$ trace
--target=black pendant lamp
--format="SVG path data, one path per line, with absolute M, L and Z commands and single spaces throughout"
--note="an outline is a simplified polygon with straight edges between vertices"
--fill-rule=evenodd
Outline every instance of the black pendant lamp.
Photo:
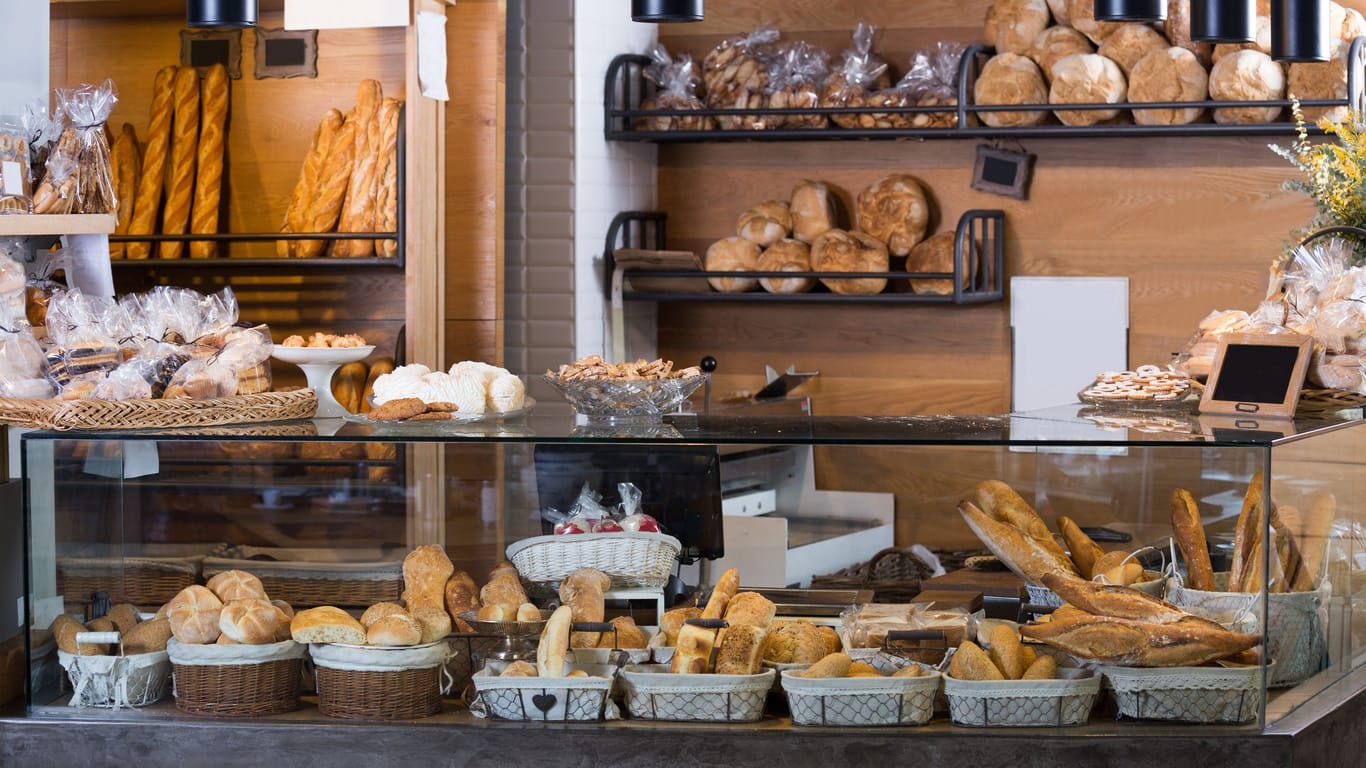
M 257 0 L 187 0 L 186 13 L 186 25 L 192 28 L 235 28 L 254 27 L 257 23 Z
M 1093 17 L 1098 21 L 1164 22 L 1167 17 L 1167 0 L 1093 0 Z
M 704 0 L 632 0 L 632 21 L 652 23 L 695 22 L 702 21 Z
M 1255 0 L 1190 0 L 1190 36 L 1193 41 L 1217 43 L 1240 43 L 1256 41 L 1256 11 Z
M 1290 62 L 1318 62 L 1329 61 L 1332 56 L 1329 43 L 1329 4 L 1327 0 L 1271 0 L 1271 53 L 1274 60 Z

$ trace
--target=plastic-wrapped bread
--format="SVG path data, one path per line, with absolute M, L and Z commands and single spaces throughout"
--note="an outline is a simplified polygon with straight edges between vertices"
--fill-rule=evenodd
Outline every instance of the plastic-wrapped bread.
M 704 259 L 704 269 L 709 272 L 716 271 L 755 271 L 761 249 L 756 242 L 737 236 L 730 236 L 714 243 L 707 249 Z M 722 292 L 743 292 L 753 290 L 757 285 L 757 279 L 749 277 L 726 278 L 713 276 L 707 278 L 714 290 Z
M 218 230 L 219 203 L 222 189 L 225 137 L 229 98 L 229 80 L 226 69 L 221 63 L 215 63 L 206 69 L 201 88 L 201 121 L 197 152 L 197 162 L 190 231 L 197 234 L 214 233 Z M 191 258 L 209 258 L 217 254 L 217 244 L 212 241 L 195 241 L 190 243 Z
M 114 140 L 111 151 L 111 173 L 116 186 L 117 205 L 115 234 L 123 234 L 127 232 L 134 212 L 136 192 L 141 162 L 135 130 L 131 123 L 123 123 L 120 131 Z M 125 243 L 110 243 L 110 254 L 113 259 L 125 258 L 126 250 Z
M 954 248 L 956 236 L 955 231 L 944 231 L 931 236 L 915 246 L 907 256 L 905 267 L 907 272 L 943 272 L 950 273 L 954 271 L 955 255 Z M 918 294 L 949 295 L 954 294 L 954 281 L 950 279 L 923 279 L 908 279 L 911 290 Z M 966 271 L 963 279 L 966 284 Z
M 1189 49 L 1204 67 L 1208 68 L 1212 63 L 1213 45 L 1207 42 L 1194 41 L 1190 34 L 1191 0 L 1168 0 L 1168 14 L 1163 29 L 1165 35 L 1172 46 Z
M 844 51 L 840 60 L 833 65 L 823 85 L 819 105 L 825 108 L 846 108 L 864 106 L 870 94 L 891 87 L 891 76 L 887 62 L 871 50 L 876 36 L 876 26 L 865 22 L 859 22 L 852 34 L 852 46 Z M 862 114 L 855 112 L 832 114 L 830 120 L 839 127 L 852 128 L 863 127 Z
M 1054 63 L 1048 101 L 1052 104 L 1084 104 L 1117 103 L 1125 101 L 1127 89 L 1125 77 L 1117 63 L 1097 54 L 1075 54 L 1061 59 Z M 1055 110 L 1054 114 L 1063 124 L 1077 126 L 1091 125 L 1117 117 L 1119 109 L 1089 109 L 1085 110 Z
M 772 244 L 761 253 L 757 261 L 756 270 L 761 271 L 811 272 L 810 246 L 798 240 L 787 238 Z M 815 284 L 815 279 L 807 277 L 778 278 L 774 277 L 759 278 L 760 286 L 767 292 L 780 294 L 801 293 L 811 290 Z
M 974 84 L 974 102 L 979 105 L 1009 105 L 1042 104 L 1048 102 L 1048 87 L 1038 66 L 1028 57 L 1006 53 L 994 56 L 986 63 Z M 1015 110 L 1007 112 L 977 112 L 980 121 L 991 127 L 1016 127 L 1042 124 L 1046 119 L 1049 112 L 1041 110 Z
M 1209 92 L 1212 100 L 1239 101 L 1279 100 L 1285 96 L 1285 80 L 1281 65 L 1266 54 L 1255 50 L 1240 50 L 1220 58 L 1211 70 L 1209 80 Z M 1242 124 L 1270 122 L 1276 120 L 1283 109 L 1278 105 L 1266 107 L 1221 107 L 1213 110 L 1214 121 L 1224 124 Z
M 355 132 L 353 136 L 353 164 L 337 230 L 341 232 L 374 232 L 376 218 L 376 198 L 379 176 L 379 156 L 382 128 L 379 122 L 379 110 L 383 100 L 382 90 L 378 81 L 368 79 L 362 81 L 358 88 L 355 110 Z M 339 240 L 334 242 L 331 253 L 335 257 L 367 257 L 373 253 L 374 244 L 373 240 Z
M 1094 0 L 1067 0 L 1067 12 L 1070 24 L 1074 28 L 1088 37 L 1095 45 L 1099 45 L 1123 24 L 1119 22 L 1097 21 L 1094 16 Z
M 169 154 L 173 117 L 174 89 L 173 85 L 177 70 L 173 65 L 157 70 L 154 80 L 148 132 L 148 141 L 143 157 L 143 166 L 138 185 L 133 214 L 126 231 L 130 234 L 150 234 L 154 231 L 162 196 L 165 167 Z M 151 249 L 149 242 L 129 242 L 125 253 L 129 259 L 148 259 Z
M 1269 56 L 1271 52 L 1271 23 L 1269 15 L 1260 12 L 1255 19 L 1255 40 L 1251 42 L 1237 43 L 1222 43 L 1214 46 L 1211 56 L 1211 61 L 1216 63 L 1226 56 L 1240 50 L 1253 50 L 1261 52 Z
M 300 233 L 307 232 L 310 225 L 307 214 L 311 200 L 320 182 L 331 153 L 334 139 L 341 130 L 344 120 L 343 114 L 334 107 L 326 113 L 315 132 L 309 151 L 305 158 L 299 177 L 294 188 L 282 231 Z M 298 256 L 302 243 L 298 241 L 282 240 L 277 242 L 277 256 L 284 257 Z
M 1122 25 L 1104 40 L 1099 47 L 1097 53 L 1115 62 L 1127 78 L 1135 64 L 1149 52 L 1165 49 L 1170 46 L 1166 38 L 1149 25 L 1134 23 L 1127 23 Z
M 380 130 L 380 168 L 375 207 L 376 213 L 375 231 L 396 231 L 398 226 L 398 158 L 397 145 L 401 104 L 397 99 L 384 98 L 379 112 Z M 376 255 L 393 258 L 398 253 L 398 240 L 387 239 L 375 242 Z
M 778 29 L 764 24 L 747 35 L 724 40 L 705 56 L 703 61 L 704 95 L 706 106 L 713 109 L 760 109 L 764 106 L 765 93 L 769 83 L 768 59 L 771 54 L 770 45 L 779 39 Z M 726 115 L 715 118 L 721 129 L 760 129 L 777 127 L 777 121 L 758 115 Z
M 822 233 L 838 226 L 838 213 L 835 195 L 825 183 L 816 181 L 805 181 L 794 187 L 789 206 L 792 222 L 792 238 L 809 244 Z
M 1054 26 L 1046 29 L 1036 37 L 1030 48 L 1028 55 L 1037 65 L 1043 74 L 1046 81 L 1050 78 L 1050 71 L 1054 62 L 1065 56 L 1080 53 L 1095 53 L 1095 48 L 1087 37 L 1074 29 L 1064 26 Z
M 894 174 L 883 178 L 862 190 L 857 197 L 857 222 L 859 229 L 884 243 L 891 254 L 904 256 L 925 237 L 931 213 L 930 204 L 923 188 L 915 178 L 904 174 Z
M 315 189 L 315 193 L 304 212 L 305 232 L 330 232 L 335 228 L 341 211 L 352 170 L 352 160 L 354 153 L 354 135 L 356 124 L 354 112 L 345 119 L 333 138 L 327 159 Z M 297 256 L 307 258 L 320 256 L 325 247 L 325 241 L 315 240 L 298 241 Z
M 195 182 L 196 155 L 200 112 L 200 79 L 196 67 L 179 67 L 176 72 L 173 84 L 173 136 L 165 204 L 162 215 L 161 234 L 185 234 L 189 222 Z M 164 259 L 179 259 L 184 253 L 184 242 L 165 241 L 159 244 L 158 255 Z
M 742 213 L 737 222 L 737 234 L 756 243 L 762 247 L 766 247 L 786 237 L 791 233 L 793 223 L 788 201 L 771 200 L 760 203 Z
M 1050 12 L 1046 0 L 995 0 L 988 9 L 985 30 L 995 33 L 986 39 L 994 45 L 997 53 L 1009 52 L 1021 55 L 1027 54 L 1037 36 L 1049 26 Z
M 864 233 L 833 229 L 819 236 L 812 245 L 811 256 L 813 269 L 817 271 L 836 272 L 887 272 L 889 268 L 889 257 L 886 245 L 876 238 Z M 886 286 L 886 277 L 858 279 L 821 279 L 822 283 L 834 293 L 851 295 L 879 294 Z
M 1288 65 L 1287 92 L 1302 100 L 1326 100 L 1333 99 L 1346 101 L 1348 96 L 1347 67 L 1350 44 L 1340 41 L 1333 44 L 1331 60 L 1326 62 L 1295 62 Z M 1348 120 L 1349 108 L 1345 105 L 1332 107 L 1301 107 L 1302 113 L 1307 124 L 1315 124 L 1324 117 L 1337 122 Z
M 1128 99 L 1131 103 L 1185 101 L 1204 101 L 1208 94 L 1208 74 L 1194 53 L 1183 47 L 1171 47 L 1151 52 L 1135 63 L 1129 78 Z M 1199 119 L 1203 112 L 1202 107 L 1181 108 L 1132 109 L 1134 122 L 1141 125 L 1179 125 L 1191 123 Z

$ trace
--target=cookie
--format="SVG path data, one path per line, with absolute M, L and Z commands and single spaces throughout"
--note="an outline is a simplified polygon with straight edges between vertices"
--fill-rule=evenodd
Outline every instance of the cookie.
M 369 415 L 371 420 L 382 421 L 393 421 L 409 419 L 423 413 L 427 410 L 425 402 L 418 398 L 401 398 L 388 401 L 374 408 Z

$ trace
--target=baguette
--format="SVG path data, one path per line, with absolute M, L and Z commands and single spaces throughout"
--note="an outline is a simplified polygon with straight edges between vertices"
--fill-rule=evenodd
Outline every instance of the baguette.
M 1055 574 L 1046 574 L 1043 579 L 1045 585 L 1061 597 L 1066 603 L 1090 614 L 1143 621 L 1160 624 L 1173 623 L 1188 615 L 1178 607 L 1160 599 L 1126 586 L 1100 584 L 1096 582 Z
M 294 189 L 281 232 L 306 232 L 309 225 L 307 218 L 311 196 L 319 184 L 330 156 L 334 139 L 340 131 L 344 121 L 344 115 L 335 108 L 329 110 L 319 124 Z M 283 257 L 299 256 L 300 241 L 281 240 L 277 244 L 277 255 Z
M 1313 590 L 1313 580 L 1305 566 L 1303 557 L 1302 544 L 1304 540 L 1304 517 L 1295 507 L 1283 506 L 1278 508 L 1273 523 L 1277 528 L 1278 540 L 1278 550 L 1288 550 L 1283 553 L 1286 563 L 1287 590 L 1295 592 Z
M 396 99 L 386 98 L 382 104 L 379 115 L 381 133 L 380 148 L 380 167 L 375 209 L 376 213 L 375 231 L 398 231 L 398 158 L 397 147 L 401 104 Z M 374 242 L 377 255 L 389 258 L 396 257 L 398 250 L 398 241 L 394 238 Z
M 130 234 L 151 234 L 154 230 L 161 202 L 164 174 L 171 138 L 174 92 L 173 83 L 178 69 L 174 65 L 157 70 L 153 86 L 153 98 L 150 110 L 147 145 L 143 157 L 143 168 L 139 179 L 134 209 L 126 231 Z M 127 259 L 148 259 L 152 245 L 147 242 L 129 242 L 126 249 Z
M 1312 497 L 1303 521 L 1303 533 L 1300 539 L 1301 556 L 1303 561 L 1302 570 L 1306 573 L 1311 588 L 1317 588 L 1323 577 L 1324 560 L 1329 539 L 1336 516 L 1336 500 L 1332 493 L 1320 493 Z
M 1260 471 L 1253 475 L 1246 492 L 1243 505 L 1237 521 L 1229 589 L 1233 591 L 1242 591 L 1241 586 L 1249 577 L 1250 560 L 1252 551 L 1261 535 L 1261 530 L 1264 524 L 1265 505 L 1264 492 L 1264 477 Z M 1259 563 L 1254 568 L 1261 568 Z
M 199 127 L 200 105 L 200 87 L 198 71 L 193 67 L 179 67 L 173 83 L 174 102 L 173 140 L 171 147 L 171 161 L 165 206 L 162 215 L 162 234 L 178 235 L 185 233 L 189 221 L 195 182 L 196 148 Z M 183 257 L 184 242 L 165 241 L 161 243 L 157 253 L 161 259 L 177 259 Z
M 1097 559 L 1104 555 L 1105 551 L 1084 532 L 1069 516 L 1059 516 L 1056 521 L 1059 532 L 1066 543 L 1071 558 L 1077 567 L 1078 572 L 1085 578 L 1090 578 L 1094 576 L 1094 566 Z
M 338 227 L 339 232 L 374 232 L 376 195 L 379 176 L 379 151 L 382 131 L 379 121 L 379 109 L 383 99 L 380 84 L 374 80 L 363 80 L 358 89 L 355 111 L 357 123 L 354 136 L 353 166 Z M 367 257 L 373 253 L 373 240 L 337 240 L 331 252 L 334 257 Z
M 565 659 L 569 646 L 569 637 L 572 620 L 572 609 L 566 605 L 561 605 L 552 614 L 546 623 L 537 646 L 537 668 L 539 677 L 565 677 Z
M 965 500 L 959 503 L 958 509 L 965 521 L 983 543 L 1013 571 L 1031 584 L 1041 585 L 1044 574 L 1058 572 L 1074 576 L 1078 575 L 1074 563 L 1064 554 L 1060 555 L 1037 540 L 1026 535 L 1014 526 L 995 519 L 980 509 L 973 501 Z
M 1211 591 L 1215 589 L 1212 565 L 1208 549 L 1208 545 L 1197 504 L 1188 490 L 1178 488 L 1173 490 L 1170 500 L 1173 532 L 1187 569 L 1187 586 L 1194 590 Z
M 316 186 L 317 194 L 308 204 L 304 217 L 306 223 L 303 232 L 330 232 L 336 227 L 352 172 L 352 159 L 354 155 L 354 136 L 356 129 L 356 120 L 354 110 L 345 120 L 334 136 L 329 149 L 328 157 Z M 307 258 L 318 257 L 324 249 L 326 242 L 317 240 L 299 241 L 297 256 Z
M 222 63 L 215 63 L 206 70 L 202 85 L 201 108 L 202 117 L 197 148 L 197 162 L 190 227 L 192 233 L 201 234 L 218 232 L 219 206 L 223 181 L 225 135 L 229 101 L 229 77 Z M 212 241 L 194 241 L 190 243 L 191 258 L 211 258 L 217 254 L 217 244 Z
M 1021 634 L 1027 639 L 1036 640 L 1068 652 L 1080 658 L 1131 666 L 1163 667 L 1194 666 L 1242 652 L 1258 644 L 1262 635 L 1234 633 L 1211 621 L 1190 616 L 1167 625 L 1118 618 L 1095 616 L 1079 611 L 1064 618 L 1055 617 L 1050 622 L 1021 626 Z
M 114 140 L 111 152 L 111 175 L 115 182 L 117 206 L 115 234 L 126 234 L 133 215 L 141 162 L 135 130 L 132 124 L 124 122 Z M 126 243 L 110 243 L 110 254 L 112 259 L 123 259 L 126 254 Z
M 737 569 L 731 568 L 725 571 L 718 580 L 703 610 L 701 617 L 705 619 L 723 619 L 727 605 L 738 589 L 739 583 L 739 573 Z
M 1047 527 L 1031 506 L 1010 486 L 998 480 L 989 480 L 979 483 L 974 491 L 980 508 L 997 520 L 1014 526 L 1027 536 L 1035 540 L 1058 556 L 1066 558 L 1066 553 L 1053 537 Z

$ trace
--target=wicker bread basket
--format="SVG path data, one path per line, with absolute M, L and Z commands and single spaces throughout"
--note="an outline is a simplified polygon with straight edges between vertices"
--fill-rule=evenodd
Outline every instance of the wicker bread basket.
M 168 642 L 167 652 L 172 663 L 176 709 L 186 713 L 219 717 L 251 717 L 284 713 L 298 709 L 303 658 L 307 647 L 290 640 L 264 645 L 198 645 L 182 644 L 173 639 Z
M 326 716 L 348 719 L 384 720 L 401 720 L 421 718 L 439 713 L 441 709 L 443 666 L 449 649 L 443 640 L 422 646 L 408 647 L 374 647 L 313 644 L 309 648 L 315 667 L 319 711 Z
M 111 603 L 130 603 L 141 606 L 161 605 L 185 587 L 199 583 L 203 556 L 183 557 L 71 558 L 57 558 L 58 591 L 69 602 L 84 602 L 97 592 L 107 592 Z
M 247 570 L 260 578 L 266 591 L 272 598 L 281 599 L 297 607 L 332 605 L 343 607 L 367 607 L 379 602 L 393 602 L 399 600 L 402 590 L 402 561 L 346 562 L 316 562 L 301 560 L 257 560 L 209 557 L 204 559 L 203 574 L 205 579 L 227 570 Z
M 91 429 L 156 429 L 236 424 L 312 418 L 317 408 L 317 397 L 311 388 L 284 392 L 272 392 L 199 400 L 182 399 L 166 400 L 45 400 L 0 398 L 0 424 L 61 431 Z
M 76 655 L 58 650 L 59 663 L 69 676 L 73 691 L 69 704 L 74 707 L 94 707 L 116 709 L 123 707 L 140 707 L 155 703 L 165 694 L 171 675 L 171 664 L 166 650 L 124 656 L 98 655 L 94 656 Z M 76 639 L 78 645 L 86 643 L 119 643 L 119 633 L 77 632 Z
M 541 536 L 524 539 L 509 545 L 506 551 L 508 559 L 515 565 L 522 579 L 531 582 L 551 582 L 561 580 L 578 568 L 596 568 L 611 577 L 613 588 L 652 588 L 664 586 L 675 569 L 682 546 L 679 540 L 666 534 L 624 531 L 623 532 Z

